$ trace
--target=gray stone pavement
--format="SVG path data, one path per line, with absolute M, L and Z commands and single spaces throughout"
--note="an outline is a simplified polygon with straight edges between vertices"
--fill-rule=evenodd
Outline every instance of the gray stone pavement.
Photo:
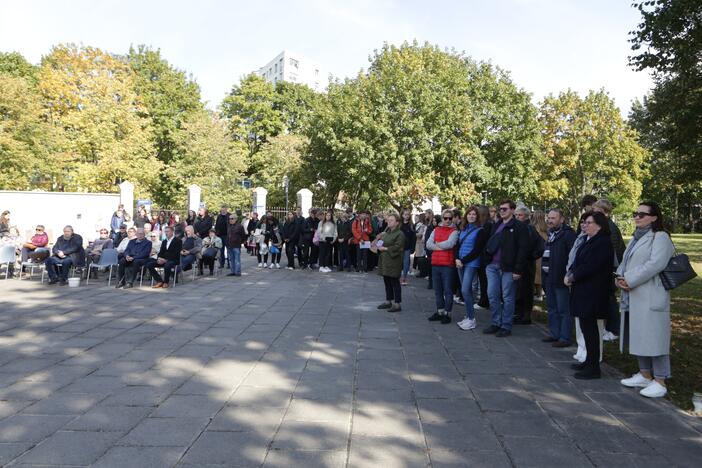
M 425 321 L 433 306 L 433 294 L 416 278 L 404 289 L 403 312 L 394 315 L 375 310 L 384 293 L 378 275 L 255 270 L 246 255 L 246 277 L 202 278 L 167 291 L 146 288 L 118 291 L 102 282 L 75 289 L 14 280 L 0 282 L 0 466 L 180 467 L 302 466 L 359 467 L 484 467 L 609 466 L 625 467 L 698 466 L 702 457 L 702 425 L 698 419 L 686 416 L 664 401 L 650 401 L 619 385 L 617 376 L 607 373 L 602 380 L 582 382 L 571 379 L 571 349 L 557 350 L 540 342 L 543 331 L 537 326 L 516 329 L 513 337 L 501 339 Z M 487 325 L 487 312 L 478 313 L 479 325 Z

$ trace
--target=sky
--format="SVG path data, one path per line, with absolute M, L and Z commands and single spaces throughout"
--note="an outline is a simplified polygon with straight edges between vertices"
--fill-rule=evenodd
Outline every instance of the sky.
M 640 19 L 630 0 L 347 0 L 251 0 L 247 1 L 183 0 L 20 0 L 0 0 L 0 52 L 18 51 L 34 64 L 57 43 L 73 43 L 97 47 L 113 53 L 126 53 L 131 45 L 145 44 L 161 51 L 163 57 L 176 67 L 189 73 L 200 85 L 203 98 L 213 110 L 241 77 L 261 67 L 285 49 L 297 52 L 318 63 L 337 78 L 351 77 L 368 66 L 370 55 L 385 43 L 396 44 L 415 40 L 462 52 L 478 61 L 487 61 L 509 72 L 516 85 L 531 93 L 535 104 L 548 95 L 571 89 L 583 95 L 590 90 L 606 89 L 626 117 L 634 99 L 643 97 L 653 84 L 647 72 L 635 72 L 626 63 L 631 51 L 627 33 L 635 28 Z

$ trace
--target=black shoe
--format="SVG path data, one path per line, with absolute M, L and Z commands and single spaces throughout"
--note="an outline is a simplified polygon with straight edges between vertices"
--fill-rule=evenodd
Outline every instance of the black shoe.
M 507 337 L 511 335 L 511 330 L 503 329 L 501 329 L 495 333 L 495 336 L 498 337 Z
M 117 290 L 125 285 L 125 281 L 123 280 L 119 280 L 121 281 L 118 281 L 115 287 Z
M 529 319 L 520 318 L 513 321 L 513 324 L 518 325 L 529 325 L 533 322 Z
M 440 321 L 443 324 L 447 324 L 451 323 L 451 315 L 447 313 L 441 316 Z
M 388 301 L 389 302 L 384 302 L 377 306 L 377 309 L 389 309 L 392 307 L 392 303 Z
M 553 343 L 558 341 L 558 339 L 551 337 L 545 337 L 547 338 L 543 338 L 541 341 L 545 343 Z
M 60 286 L 64 286 L 67 285 L 67 281 L 62 279 L 63 280 L 59 280 L 59 284 Z
M 128 284 L 124 285 L 123 289 L 128 289 L 133 288 L 133 283 L 126 283 Z
M 584 363 L 577 363 L 571 364 L 570 368 L 577 371 L 581 371 L 587 368 L 587 364 L 583 362 Z
M 484 329 L 483 332 L 485 334 L 496 334 L 500 329 L 501 328 L 495 325 L 490 325 L 490 326 Z
M 209 273 L 209 276 L 213 276 L 214 275 L 214 271 L 211 270 Z
M 401 311 L 401 307 L 399 303 L 393 303 L 391 307 L 388 310 L 388 312 L 392 312 L 393 313 Z
M 231 276 L 237 276 L 233 273 L 228 273 L 226 276 L 230 277 Z
M 600 369 L 594 369 L 586 368 L 582 370 L 574 373 L 573 377 L 579 380 L 588 380 L 597 379 L 601 378 L 601 374 Z
M 203 276 L 204 274 L 205 273 L 201 270 L 199 270 L 197 275 L 199 276 Z
M 433 284 L 431 283 L 429 283 L 427 287 L 427 289 L 432 290 L 433 288 Z
M 442 315 L 441 315 L 437 312 L 436 312 L 426 320 L 431 321 L 439 321 L 442 319 Z
M 555 342 L 550 345 L 555 348 L 564 348 L 569 347 L 572 345 L 568 342 L 559 340 Z
M 53 285 L 58 283 L 60 281 L 57 279 L 50 279 L 48 282 L 49 285 Z

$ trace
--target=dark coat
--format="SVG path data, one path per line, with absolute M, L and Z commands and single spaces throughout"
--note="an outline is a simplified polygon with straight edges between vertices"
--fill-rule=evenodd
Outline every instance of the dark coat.
M 501 232 L 498 237 L 495 237 L 498 228 L 502 223 L 493 224 L 491 235 L 488 241 L 486 250 L 493 243 L 498 244 L 500 251 L 500 267 L 503 272 L 510 272 L 518 274 L 525 272 L 528 267 L 527 260 L 531 261 L 530 257 L 531 253 L 531 243 L 527 226 L 514 218 L 512 218 Z M 495 251 L 487 252 L 486 264 L 489 264 Z
M 619 264 L 622 262 L 623 256 L 626 246 L 620 230 L 616 224 L 608 217 L 608 222 L 611 234 L 611 241 L 613 246 L 614 252 L 617 258 L 617 263 Z
M 244 242 L 247 234 L 240 222 L 236 222 L 235 224 L 229 224 L 226 238 L 225 242 L 225 246 L 229 248 L 241 248 L 241 246 Z
M 73 261 L 74 266 L 85 266 L 85 251 L 83 247 L 83 241 L 81 236 L 74 233 L 67 241 L 63 236 L 59 236 L 52 249 L 53 256 L 59 251 L 61 251 Z
M 570 297 L 570 309 L 573 316 L 583 318 L 593 318 L 603 319 L 607 318 L 609 306 L 609 297 L 612 283 L 614 279 L 612 272 L 613 268 L 614 252 L 611 241 L 609 236 L 599 233 L 586 241 L 578 250 L 571 271 L 573 278 Z
M 158 258 L 163 258 L 167 260 L 171 260 L 179 263 L 180 257 L 180 253 L 182 249 L 182 240 L 174 236 L 170 244 L 170 248 L 167 248 L 167 239 L 163 240 L 158 254 Z
M 383 246 L 388 248 L 384 251 L 379 251 L 378 271 L 379 275 L 395 278 L 400 278 L 403 265 L 403 254 L 405 243 L 405 238 L 399 226 L 397 229 L 387 231 L 383 236 Z
M 198 216 L 195 221 L 193 225 L 194 229 L 196 233 L 201 238 L 207 237 L 209 235 L 209 231 L 213 225 L 213 220 L 211 216 L 208 215 L 203 217 Z
M 555 236 L 552 242 L 546 241 L 545 248 L 549 253 L 548 257 L 544 256 L 542 259 L 542 268 L 548 265 L 548 273 L 543 272 L 542 277 L 542 281 L 544 286 L 560 288 L 566 288 L 564 282 L 569 255 L 576 238 L 576 234 L 570 226 L 564 224 Z
M 217 217 L 215 221 L 215 231 L 217 236 L 222 238 L 226 237 L 228 229 L 228 224 L 229 214 L 224 214 L 224 215 L 220 213 Z
M 405 223 L 403 222 L 400 227 L 405 237 L 405 250 L 409 250 L 413 253 L 415 249 L 416 245 L 416 233 L 414 227 L 411 223 Z
M 299 224 L 295 218 L 291 221 L 286 219 L 285 223 L 281 226 L 280 232 L 281 236 L 284 241 L 287 240 L 293 244 L 298 242 L 299 236 Z

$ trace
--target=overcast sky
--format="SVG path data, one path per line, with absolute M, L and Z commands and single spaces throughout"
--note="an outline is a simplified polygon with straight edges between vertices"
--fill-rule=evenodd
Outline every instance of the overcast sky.
M 131 45 L 145 44 L 161 50 L 162 54 L 171 64 L 190 73 L 201 86 L 203 98 L 213 109 L 242 76 L 264 65 L 284 49 L 295 51 L 319 63 L 337 78 L 352 76 L 368 65 L 368 56 L 385 42 L 396 44 L 415 39 L 464 52 L 477 60 L 489 61 L 509 71 L 517 85 L 532 93 L 536 103 L 546 95 L 571 88 L 583 94 L 592 89 L 606 88 L 626 116 L 633 99 L 642 97 L 652 85 L 648 73 L 635 72 L 627 66 L 627 56 L 631 53 L 627 33 L 635 28 L 640 16 L 628 0 L 360 0 L 217 1 L 213 0 L 104 0 L 15 0 L 0 3 L 0 52 L 18 51 L 35 64 L 56 44 L 70 42 L 98 47 L 114 53 L 125 53 Z

